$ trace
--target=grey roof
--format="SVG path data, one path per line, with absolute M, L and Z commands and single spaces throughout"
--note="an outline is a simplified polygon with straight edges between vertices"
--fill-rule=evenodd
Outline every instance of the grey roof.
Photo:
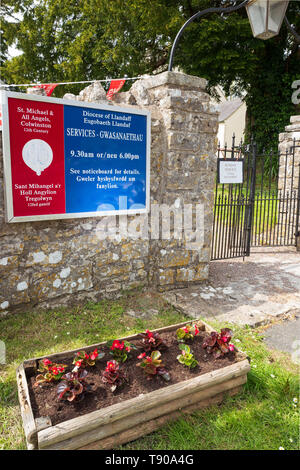
M 239 98 L 237 98 L 232 100 L 226 101 L 225 102 L 218 105 L 219 117 L 219 122 L 222 122 L 232 115 L 243 103 L 243 101 Z

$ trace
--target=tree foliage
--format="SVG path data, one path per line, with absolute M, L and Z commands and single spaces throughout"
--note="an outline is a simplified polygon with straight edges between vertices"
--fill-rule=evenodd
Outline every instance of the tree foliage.
M 227 0 L 137 0 L 36 0 L 2 0 L 1 10 L 4 20 L 2 24 L 2 79 L 9 83 L 73 81 L 138 75 L 166 69 L 171 46 L 178 31 L 185 21 L 198 11 L 214 6 L 230 6 L 233 2 Z M 226 92 L 240 94 L 247 103 L 249 115 L 249 130 L 267 147 L 276 145 L 277 135 L 289 121 L 289 116 L 295 112 L 291 99 L 292 91 L 291 84 L 296 78 L 300 78 L 300 55 L 299 48 L 284 24 L 278 36 L 268 41 L 264 41 L 253 38 L 245 8 L 226 17 L 215 14 L 192 22 L 184 32 L 175 55 L 175 64 L 186 73 L 207 78 L 211 91 L 216 84 L 223 86 Z M 291 1 L 287 13 L 290 22 L 300 31 L 300 2 Z M 67 91 L 78 92 L 80 87 L 56 87 L 55 94 L 60 96 Z M 13 58 L 8 58 L 8 46 L 13 44 L 23 53 Z

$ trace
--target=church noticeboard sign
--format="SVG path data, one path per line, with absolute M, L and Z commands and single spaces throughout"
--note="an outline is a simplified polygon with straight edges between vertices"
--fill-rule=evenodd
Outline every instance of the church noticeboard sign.
M 2 96 L 3 116 L 3 142 L 6 214 L 8 222 L 15 222 L 97 216 L 146 213 L 149 209 L 150 147 L 150 113 L 146 111 L 107 105 L 100 105 L 4 91 Z
M 231 159 L 218 159 L 218 183 L 225 184 L 243 183 L 243 160 Z

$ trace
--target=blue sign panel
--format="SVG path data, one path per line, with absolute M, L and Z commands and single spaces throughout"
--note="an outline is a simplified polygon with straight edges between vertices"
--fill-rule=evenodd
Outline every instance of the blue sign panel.
M 147 114 L 137 114 L 109 109 L 90 108 L 70 105 L 64 105 L 64 129 L 66 213 L 78 213 L 114 211 L 135 209 L 142 210 L 147 208 Z

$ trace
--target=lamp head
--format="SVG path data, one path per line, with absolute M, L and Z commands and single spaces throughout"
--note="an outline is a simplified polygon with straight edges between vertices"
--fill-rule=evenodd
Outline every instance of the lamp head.
M 290 0 L 250 0 L 246 7 L 247 12 L 254 37 L 266 40 L 279 34 L 280 29 Z

